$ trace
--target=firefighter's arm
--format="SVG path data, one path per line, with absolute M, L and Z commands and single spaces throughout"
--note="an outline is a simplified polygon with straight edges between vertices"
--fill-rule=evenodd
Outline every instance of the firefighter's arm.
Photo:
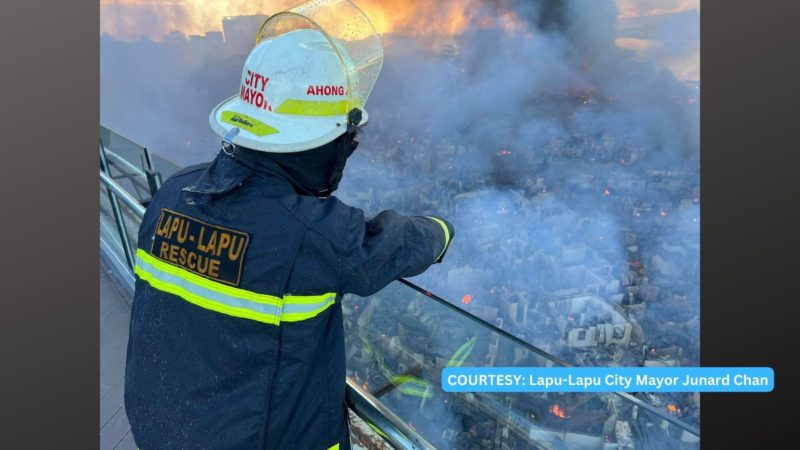
M 432 264 L 442 260 L 454 235 L 454 229 L 450 223 L 441 218 L 429 216 L 403 216 L 391 210 L 382 212 L 370 220 L 365 220 L 361 210 L 354 210 L 346 230 L 347 242 L 342 268 L 342 292 L 366 296 L 375 293 L 397 278 L 414 276 L 423 272 Z

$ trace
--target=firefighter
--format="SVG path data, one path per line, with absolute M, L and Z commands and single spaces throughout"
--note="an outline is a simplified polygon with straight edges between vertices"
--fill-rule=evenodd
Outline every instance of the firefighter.
M 141 450 L 212 449 L 321 450 L 350 449 L 345 393 L 345 357 L 341 301 L 343 294 L 371 295 L 399 277 L 415 276 L 442 259 L 455 232 L 449 222 L 437 217 L 403 216 L 389 209 L 367 220 L 362 211 L 333 198 L 347 159 L 357 147 L 356 134 L 369 118 L 363 107 L 381 68 L 383 53 L 379 38 L 362 12 L 347 0 L 316 0 L 269 18 L 260 30 L 256 44 L 244 65 L 238 93 L 213 109 L 208 120 L 213 130 L 223 138 L 221 151 L 212 162 L 184 169 L 171 177 L 155 195 L 146 211 L 138 236 L 135 297 L 132 306 L 125 383 L 125 406 L 135 441 Z

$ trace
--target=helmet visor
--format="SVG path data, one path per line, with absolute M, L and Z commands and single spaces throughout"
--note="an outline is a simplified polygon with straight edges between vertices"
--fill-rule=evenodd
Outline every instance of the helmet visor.
M 351 103 L 350 107 L 363 109 L 381 69 L 383 60 L 383 48 L 380 38 L 372 24 L 363 12 L 349 0 L 312 0 L 286 11 L 273 15 L 262 25 L 256 40 L 257 44 L 261 42 L 298 29 L 316 29 L 323 33 L 336 50 L 346 73 L 347 87 Z

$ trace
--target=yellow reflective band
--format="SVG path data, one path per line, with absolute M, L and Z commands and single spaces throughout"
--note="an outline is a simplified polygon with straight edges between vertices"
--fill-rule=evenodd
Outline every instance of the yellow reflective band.
M 133 272 L 156 289 L 173 294 L 195 305 L 224 314 L 275 325 L 285 322 L 295 322 L 309 319 L 316 316 L 335 303 L 336 293 L 304 296 L 289 295 L 282 298 L 265 294 L 260 294 L 209 280 L 184 269 L 159 260 L 142 249 L 137 249 L 137 264 Z
M 471 337 L 466 343 L 459 347 L 447 363 L 447 367 L 460 367 L 466 359 L 470 354 L 474 347 L 476 342 L 476 336 Z
M 400 375 L 389 378 L 390 383 L 396 386 L 401 393 L 418 397 L 431 398 L 433 394 L 430 389 L 430 385 L 427 381 L 414 376 L 404 375 Z
M 432 386 L 426 380 L 410 375 L 395 375 L 389 366 L 385 362 L 380 354 L 364 336 L 359 336 L 367 351 L 375 361 L 386 379 L 399 390 L 402 394 L 425 398 L 433 398 Z
M 340 444 L 338 443 L 328 448 L 327 450 L 339 450 L 340 446 Z
M 375 425 L 372 423 L 365 420 L 365 421 L 369 427 L 373 429 L 376 433 L 383 437 L 387 440 L 389 439 L 389 436 L 387 435 Z
M 283 311 L 280 318 L 282 322 L 295 322 L 309 319 L 316 316 L 335 303 L 335 294 L 331 293 L 318 296 L 309 296 L 305 297 L 289 296 L 284 297 L 284 304 Z
M 280 306 L 283 300 L 277 297 L 265 294 L 260 294 L 220 283 L 216 282 L 195 274 L 179 267 L 162 261 L 154 257 L 142 249 L 137 249 L 137 258 L 145 262 L 159 270 L 181 278 L 191 283 L 227 296 L 241 298 L 256 302 Z
M 441 220 L 437 218 L 430 216 L 426 216 L 426 217 L 435 221 L 436 222 L 443 228 L 445 236 L 445 243 L 444 247 L 442 251 L 436 259 L 437 260 L 442 257 L 449 244 L 450 239 L 449 230 L 446 224 Z
M 350 108 L 350 101 L 346 100 L 332 101 L 317 101 L 309 100 L 287 99 L 275 109 L 276 113 L 291 115 L 318 116 L 331 116 L 344 115 L 348 113 Z
M 335 297 L 335 293 L 325 293 L 327 294 L 315 295 L 303 296 L 287 295 L 283 297 L 285 304 L 303 304 L 320 303 L 329 300 L 332 296 Z
M 221 120 L 226 123 L 236 126 L 258 136 L 263 136 L 271 134 L 275 134 L 279 132 L 278 130 L 258 120 L 247 115 L 232 111 L 222 111 Z

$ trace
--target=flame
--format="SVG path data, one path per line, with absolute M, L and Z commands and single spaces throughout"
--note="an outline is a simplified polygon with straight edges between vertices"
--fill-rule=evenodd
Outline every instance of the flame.
M 560 408 L 558 404 L 553 404 L 550 409 L 549 411 L 554 415 L 560 418 L 561 419 L 565 419 L 568 417 L 567 416 L 564 410 Z
M 667 407 L 668 412 L 672 414 L 676 414 L 680 413 L 680 409 L 675 405 L 671 404 L 668 404 Z
M 462 304 L 466 305 L 472 302 L 472 296 L 469 294 L 467 294 L 462 297 L 461 302 Z
M 270 0 L 266 2 L 254 2 L 250 0 L 100 0 L 101 10 L 100 33 L 107 33 L 120 40 L 134 40 L 144 37 L 159 41 L 172 32 L 177 31 L 187 35 L 202 35 L 210 31 L 222 31 L 222 18 L 227 17 L 254 15 L 270 15 L 291 8 L 303 0 Z M 488 15 L 482 7 L 483 0 L 446 0 L 435 2 L 424 0 L 410 0 L 402 2 L 391 0 L 354 0 L 355 4 L 365 12 L 379 33 L 396 33 L 413 36 L 432 35 L 457 36 L 472 24 L 480 28 L 498 28 L 510 32 L 529 32 L 526 23 L 512 10 L 499 6 L 496 14 Z

